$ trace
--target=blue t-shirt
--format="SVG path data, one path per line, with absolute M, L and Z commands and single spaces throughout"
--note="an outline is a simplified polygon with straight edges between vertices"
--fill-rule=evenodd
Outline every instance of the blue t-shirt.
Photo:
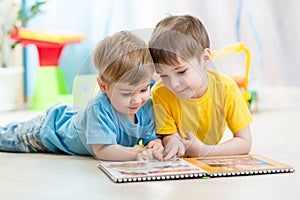
M 107 96 L 99 91 L 94 98 L 89 101 L 88 105 L 84 110 L 76 111 L 71 106 L 59 104 L 54 106 L 47 111 L 45 121 L 40 132 L 40 138 L 44 145 L 50 150 L 56 153 L 64 152 L 69 154 L 78 155 L 94 155 L 92 149 L 92 144 L 117 144 L 128 147 L 131 147 L 137 144 L 141 139 L 144 145 L 153 139 L 157 138 L 156 133 L 152 102 L 150 99 L 136 114 L 137 121 L 136 125 L 131 122 L 122 114 L 116 111 L 112 106 Z

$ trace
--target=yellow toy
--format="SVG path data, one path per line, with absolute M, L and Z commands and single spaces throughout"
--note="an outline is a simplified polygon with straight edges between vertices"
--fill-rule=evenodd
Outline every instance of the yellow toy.
M 232 53 L 237 53 L 244 52 L 246 58 L 245 61 L 245 76 L 243 77 L 239 77 L 238 75 L 234 75 L 233 78 L 241 90 L 244 98 L 248 106 L 251 111 L 257 111 L 257 93 L 254 91 L 249 91 L 248 88 L 248 80 L 250 67 L 251 55 L 249 50 L 245 47 L 244 43 L 241 42 L 236 44 L 230 45 L 220 50 L 214 51 L 212 52 L 212 56 L 214 60 L 229 54 Z

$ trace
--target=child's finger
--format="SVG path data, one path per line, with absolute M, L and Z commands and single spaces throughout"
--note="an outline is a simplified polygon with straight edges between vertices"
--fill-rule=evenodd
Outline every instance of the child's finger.
M 152 153 L 152 151 L 145 151 L 147 150 L 143 151 L 137 155 L 137 160 L 145 160 L 143 161 L 152 160 L 154 159 Z
M 164 155 L 163 159 L 166 160 L 168 160 L 172 158 L 177 156 L 178 152 L 178 146 L 173 146 L 175 147 L 170 148 L 166 151 L 164 151 Z
M 165 154 L 164 153 L 163 160 L 168 160 L 176 155 L 172 152 L 167 152 L 169 153 Z
M 155 144 L 153 141 L 150 141 L 147 145 L 146 147 L 149 148 L 153 148 Z
M 155 159 L 160 160 L 164 159 L 163 158 L 163 149 L 159 150 L 153 151 L 153 155 Z
M 179 157 L 183 157 L 185 153 L 185 149 L 184 145 L 180 145 L 178 149 L 177 157 L 178 156 Z

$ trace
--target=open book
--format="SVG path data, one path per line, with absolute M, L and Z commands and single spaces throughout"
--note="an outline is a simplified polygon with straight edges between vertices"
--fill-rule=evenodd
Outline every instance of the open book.
M 178 158 L 166 161 L 130 161 L 118 162 L 100 161 L 99 166 L 114 182 L 119 183 L 129 182 L 148 181 L 168 180 L 181 179 L 206 178 L 251 175 L 271 174 L 280 173 L 290 173 L 296 171 L 293 167 L 262 156 L 257 154 L 247 154 L 249 155 L 225 156 L 206 157 L 192 158 Z

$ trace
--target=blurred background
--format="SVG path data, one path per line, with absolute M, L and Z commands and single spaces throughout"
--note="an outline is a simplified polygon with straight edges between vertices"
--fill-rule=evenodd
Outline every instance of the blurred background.
M 43 30 L 68 31 L 83 33 L 87 37 L 80 42 L 66 45 L 63 49 L 59 62 L 59 66 L 65 75 L 68 91 L 72 92 L 75 75 L 95 73 L 92 61 L 91 54 L 97 42 L 109 35 L 122 30 L 150 30 L 155 27 L 157 22 L 168 15 L 183 14 L 189 14 L 199 17 L 206 26 L 210 36 L 212 50 L 219 50 L 229 45 L 243 42 L 251 54 L 251 61 L 249 77 L 249 89 L 258 92 L 260 108 L 271 106 L 297 105 L 300 98 L 300 53 L 298 48 L 300 44 L 300 25 L 298 21 L 300 17 L 300 1 L 295 0 L 167 0 L 73 0 L 46 0 L 41 8 L 42 12 L 26 24 L 27 28 Z M 37 51 L 35 45 L 28 45 L 25 49 L 25 53 L 17 53 L 14 60 L 15 64 L 24 66 L 25 71 L 24 92 L 26 99 L 30 101 L 34 90 L 36 70 L 39 66 Z M 217 69 L 230 75 L 236 75 L 243 76 L 245 72 L 245 56 L 241 54 L 233 54 L 221 58 L 216 65 Z M 24 8 L 34 4 L 37 0 L 10 0 L 16 2 Z

